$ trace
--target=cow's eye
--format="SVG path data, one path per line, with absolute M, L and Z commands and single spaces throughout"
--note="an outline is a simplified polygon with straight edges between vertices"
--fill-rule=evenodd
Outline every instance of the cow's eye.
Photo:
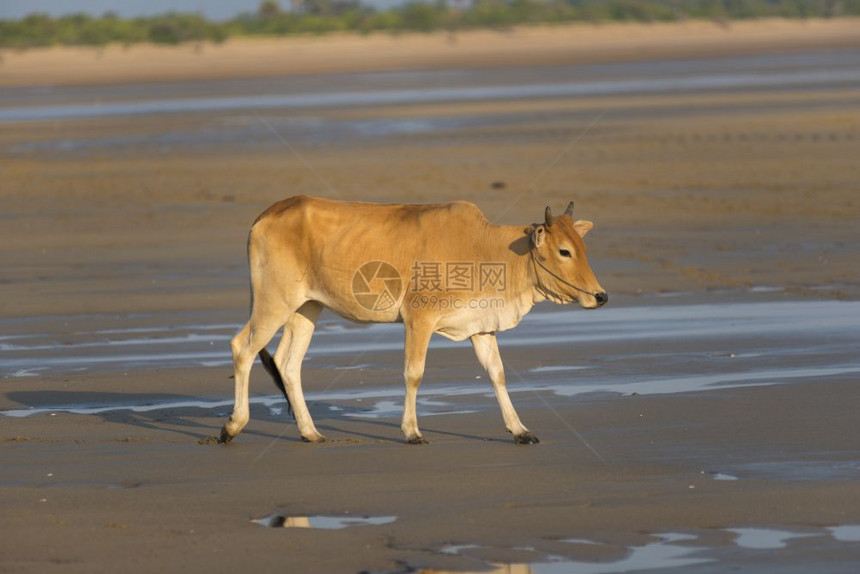
M 559 252 L 560 255 L 564 257 L 570 258 L 571 256 L 571 254 L 569 250 L 564 249 L 560 249 Z

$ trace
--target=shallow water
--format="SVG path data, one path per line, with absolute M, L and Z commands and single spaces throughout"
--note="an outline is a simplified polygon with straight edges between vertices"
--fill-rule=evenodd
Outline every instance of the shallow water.
M 853 352 L 860 341 L 860 302 L 826 301 L 743 303 L 617 307 L 587 313 L 576 309 L 543 306 L 526 317 L 517 328 L 498 334 L 501 349 L 530 347 L 575 349 L 571 356 L 594 356 L 594 348 L 610 348 L 613 343 L 642 344 L 640 356 L 685 360 L 683 344 L 692 341 L 709 343 L 713 358 L 746 366 L 771 364 L 764 358 L 829 357 L 826 366 L 781 368 L 778 364 L 770 369 L 756 368 L 699 377 L 690 386 L 732 383 L 742 380 L 764 382 L 782 378 L 804 378 L 854 372 L 860 367 L 860 358 Z M 63 333 L 55 333 L 56 317 L 0 320 L 0 378 L 52 373 L 230 365 L 229 341 L 242 324 L 219 321 L 207 324 L 198 315 L 140 316 L 112 317 L 109 321 L 126 327 L 101 328 L 106 319 L 88 316 L 64 318 Z M 307 363 L 314 366 L 345 357 L 360 357 L 336 368 L 357 370 L 374 368 L 374 353 L 402 350 L 403 327 L 397 323 L 358 326 L 326 314 L 319 322 L 308 354 Z M 594 365 L 572 364 L 543 364 L 530 367 L 523 375 L 531 381 L 550 381 L 571 376 L 586 380 Z M 430 348 L 447 349 L 468 347 L 468 343 L 454 342 L 435 337 Z M 671 386 L 686 386 L 683 376 L 664 379 Z M 632 393 L 643 389 L 630 387 Z
M 800 482 L 809 481 L 843 481 L 860 480 L 860 460 L 830 460 L 826 459 L 820 460 L 788 460 L 761 462 L 750 462 L 733 465 L 733 472 L 742 476 L 754 476 L 760 479 Z
M 421 89 L 334 93 L 318 93 L 287 95 L 247 96 L 228 98 L 197 98 L 35 107 L 31 106 L 0 109 L 0 122 L 33 121 L 170 113 L 213 112 L 246 109 L 281 109 L 384 105 L 422 104 L 464 101 L 486 101 L 512 99 L 658 93 L 662 92 L 810 86 L 860 82 L 860 70 L 849 69 L 760 73 L 739 73 L 656 78 L 522 85 Z
M 326 516 L 322 515 L 302 516 L 289 516 L 279 512 L 275 512 L 264 517 L 251 520 L 253 523 L 272 528 L 305 528 L 329 530 L 338 530 L 358 526 L 377 526 L 391 523 L 396 520 L 396 516 L 382 516 L 378 517 L 364 516 Z
M 662 570 L 686 567 L 712 562 L 714 558 L 706 558 L 699 556 L 702 547 L 690 546 L 680 546 L 675 543 L 696 540 L 697 536 L 679 533 L 657 534 L 661 540 L 647 545 L 629 548 L 629 555 L 621 560 L 608 563 L 592 563 L 569 561 L 550 562 L 531 565 L 531 569 L 534 574 L 559 574 L 566 573 L 587 574 L 607 574 L 621 572 L 632 572 L 646 570 Z
M 718 565 L 717 571 L 722 571 L 729 563 L 726 559 L 726 548 L 705 544 L 699 535 L 703 533 L 663 533 L 654 535 L 659 540 L 645 545 L 626 547 L 626 557 L 621 559 L 595 562 L 575 560 L 558 556 L 547 556 L 533 562 L 516 564 L 482 563 L 482 569 L 474 571 L 505 573 L 522 571 L 532 574 L 606 574 L 645 571 L 661 572 L 679 569 L 683 571 L 698 571 L 695 567 L 705 565 Z M 811 545 L 832 548 L 834 543 L 838 545 L 860 541 L 860 525 L 845 525 L 824 528 L 814 527 L 791 531 L 774 528 L 730 528 L 724 530 L 734 536 L 730 550 L 730 560 L 735 569 L 742 569 L 741 565 L 750 559 L 750 568 L 753 572 L 761 552 L 766 550 L 773 561 L 779 553 L 801 539 L 814 539 Z M 449 545 L 440 549 L 439 553 L 469 556 L 484 547 L 472 544 Z M 608 548 L 614 547 L 597 541 L 582 539 L 568 539 L 560 542 Z M 814 567 L 810 565 L 810 571 L 815 571 Z
M 733 528 L 726 530 L 737 535 L 734 543 L 741 548 L 760 550 L 768 550 L 785 548 L 791 540 L 805 537 L 816 536 L 816 534 L 795 532 L 764 528 Z
M 860 525 L 843 525 L 841 526 L 836 526 L 827 528 L 833 538 L 842 542 L 860 542 Z
M 605 562 L 589 562 L 570 560 L 562 557 L 550 556 L 544 560 L 526 564 L 506 564 L 490 563 L 485 565 L 491 569 L 482 571 L 496 573 L 523 572 L 531 574 L 609 574 L 623 572 L 632 572 L 648 570 L 658 571 L 686 567 L 713 562 L 714 558 L 705 558 L 698 556 L 703 547 L 677 545 L 677 543 L 695 540 L 697 536 L 680 533 L 665 533 L 656 535 L 660 540 L 646 545 L 629 547 L 627 556 L 620 560 Z M 440 551 L 444 554 L 461 554 L 482 548 L 476 545 L 447 546 Z M 568 543 L 602 546 L 602 543 L 586 540 L 569 540 Z
M 854 86 L 860 83 L 858 50 L 846 49 L 762 55 L 744 58 L 724 57 L 583 65 L 544 66 L 474 70 L 418 70 L 394 72 L 339 74 L 192 82 L 165 82 L 93 87 L 42 86 L 6 89 L 0 95 L 0 123 L 25 121 L 170 113 L 219 112 L 254 110 L 344 107 L 515 99 L 665 93 L 684 91 L 736 91 L 754 89 L 799 89 Z M 462 126 L 462 118 L 415 118 L 407 120 L 356 122 L 335 126 L 320 121 L 309 133 L 314 134 L 333 130 L 362 132 L 363 136 L 404 133 L 425 133 L 445 128 L 451 120 Z M 171 133 L 163 143 L 170 146 L 169 138 L 207 140 L 218 139 L 220 129 L 198 134 Z M 85 141 L 61 141 L 60 146 L 90 145 Z M 290 131 L 294 138 L 303 126 L 292 124 Z
M 737 476 L 731 474 L 719 472 L 716 472 L 711 475 L 714 480 L 719 481 L 727 481 L 727 482 L 740 480 Z
M 817 382 L 860 373 L 860 359 L 855 351 L 860 340 L 860 302 L 804 301 L 794 302 L 742 303 L 616 307 L 588 313 L 570 308 L 544 307 L 526 317 L 517 329 L 498 334 L 503 357 L 508 349 L 529 350 L 525 354 L 508 353 L 506 364 L 511 393 L 541 391 L 569 398 L 589 393 L 656 394 L 709 391 L 738 387 Z M 214 316 L 208 325 L 197 316 L 146 316 L 102 318 L 66 317 L 61 334 L 51 332 L 57 318 L 0 321 L 4 334 L 0 342 L 0 376 L 7 379 L 49 374 L 126 371 L 135 369 L 230 366 L 229 340 L 241 325 Z M 379 379 L 378 372 L 400 367 L 403 331 L 399 324 L 356 326 L 332 316 L 322 317 L 304 365 L 318 373 L 333 373 L 323 390 L 308 385 L 307 398 L 347 409 L 346 416 L 380 418 L 395 417 L 403 394 L 398 376 Z M 469 344 L 439 338 L 432 340 L 428 374 L 420 394 L 422 414 L 469 413 L 491 393 L 485 376 L 457 366 L 456 358 L 472 356 Z M 1 412 L 9 417 L 61 411 L 93 415 L 120 409 L 145 411 L 182 408 L 224 409 L 232 403 L 228 397 L 218 401 L 185 397 L 180 400 L 155 400 L 142 404 L 55 404 Z M 283 406 L 279 396 L 257 396 L 251 400 L 268 408 Z

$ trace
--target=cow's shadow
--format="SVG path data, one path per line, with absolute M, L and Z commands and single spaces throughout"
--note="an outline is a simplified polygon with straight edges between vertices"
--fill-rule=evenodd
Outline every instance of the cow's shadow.
M 215 417 L 230 411 L 230 402 L 176 394 L 146 394 L 78 391 L 18 391 L 5 394 L 7 399 L 21 405 L 14 413 L 18 416 L 38 416 L 64 414 L 97 417 L 106 422 L 162 432 L 170 432 L 201 440 L 214 433 L 207 420 L 211 418 L 214 426 Z
M 232 410 L 233 399 L 222 400 L 175 394 L 147 394 L 71 391 L 16 391 L 5 394 L 7 399 L 22 406 L 15 410 L 18 416 L 42 416 L 61 413 L 97 417 L 108 423 L 185 436 L 199 442 L 210 442 L 220 434 L 221 427 Z M 360 409 L 334 405 L 316 399 L 307 404 L 318 429 L 325 434 L 377 442 L 403 443 L 398 417 L 367 418 L 350 416 L 364 411 Z M 264 438 L 294 442 L 301 442 L 295 422 L 287 411 L 286 403 L 272 396 L 251 398 L 251 421 L 242 434 Z M 494 440 L 473 435 L 421 427 L 432 434 L 479 441 Z M 284 425 L 278 433 L 262 431 L 254 425 L 255 420 Z

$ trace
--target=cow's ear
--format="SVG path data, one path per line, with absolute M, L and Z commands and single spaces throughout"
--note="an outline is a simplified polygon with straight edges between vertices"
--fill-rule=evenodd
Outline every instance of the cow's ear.
M 536 249 L 542 246 L 545 240 L 546 230 L 546 226 L 542 224 L 534 225 L 531 235 L 531 240 L 532 244 Z
M 593 223 L 589 221 L 585 220 L 579 220 L 574 223 L 574 228 L 576 232 L 581 236 L 579 237 L 584 237 L 593 227 Z

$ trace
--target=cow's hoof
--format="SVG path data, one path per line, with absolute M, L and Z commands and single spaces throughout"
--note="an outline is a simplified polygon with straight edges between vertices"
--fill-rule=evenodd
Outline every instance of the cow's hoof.
M 537 444 L 540 442 L 537 436 L 532 433 L 528 431 L 514 436 L 515 442 L 518 444 Z
M 316 434 L 307 436 L 301 435 L 301 441 L 309 443 L 322 443 L 327 442 L 326 437 L 321 434 L 317 433 Z
M 408 444 L 431 444 L 422 436 L 417 436 L 407 439 L 406 442 Z
M 218 443 L 223 444 L 227 444 L 232 441 L 234 437 L 227 431 L 226 426 L 221 429 L 220 437 L 218 439 Z

